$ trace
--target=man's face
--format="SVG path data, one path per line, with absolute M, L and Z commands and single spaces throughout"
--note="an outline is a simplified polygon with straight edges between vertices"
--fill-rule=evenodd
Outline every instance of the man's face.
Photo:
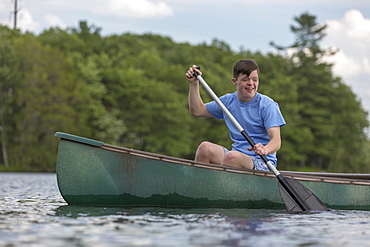
M 258 73 L 257 70 L 253 70 L 249 76 L 245 74 L 239 74 L 238 78 L 233 78 L 232 81 L 236 88 L 238 95 L 239 100 L 243 102 L 248 102 L 252 100 L 255 96 L 256 95 L 259 83 Z

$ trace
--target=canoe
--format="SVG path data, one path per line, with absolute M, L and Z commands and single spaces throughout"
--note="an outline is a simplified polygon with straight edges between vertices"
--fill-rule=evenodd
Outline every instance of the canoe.
M 204 163 L 131 149 L 107 144 L 102 142 L 65 133 L 58 132 L 54 135 L 60 138 L 58 149 L 56 169 L 58 186 L 61 194 L 67 203 L 71 205 L 114 206 L 134 207 L 139 206 L 178 207 L 203 207 L 265 209 L 284 209 L 285 205 L 280 197 L 277 178 L 270 172 L 242 169 Z M 328 173 L 315 173 L 281 171 L 282 175 L 297 180 L 313 192 L 329 209 L 370 210 L 370 174 Z

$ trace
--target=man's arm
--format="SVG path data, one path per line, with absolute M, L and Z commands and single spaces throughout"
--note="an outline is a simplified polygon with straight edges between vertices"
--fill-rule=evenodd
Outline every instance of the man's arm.
M 272 154 L 276 152 L 280 149 L 281 145 L 280 127 L 278 125 L 277 127 L 273 127 L 268 129 L 267 132 L 269 136 L 270 140 L 270 141 L 265 147 L 267 154 L 266 155 Z
M 212 117 L 212 116 L 208 111 L 200 95 L 199 82 L 195 76 L 194 75 L 194 71 L 201 75 L 202 74 L 199 70 L 195 68 L 197 66 L 195 65 L 194 65 L 187 71 L 186 76 L 190 84 L 190 86 L 188 98 L 189 109 L 190 113 L 192 116 L 201 117 Z
M 281 145 L 280 128 L 279 126 L 275 127 L 274 127 L 267 129 L 267 133 L 268 133 L 270 139 L 269 143 L 265 146 L 264 147 L 261 143 L 257 143 L 253 148 L 248 148 L 249 151 L 254 150 L 257 155 L 267 155 L 272 154 L 276 152 L 280 149 Z

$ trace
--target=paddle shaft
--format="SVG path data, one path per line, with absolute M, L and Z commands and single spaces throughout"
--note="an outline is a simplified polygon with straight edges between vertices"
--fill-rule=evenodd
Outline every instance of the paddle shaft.
M 253 148 L 256 144 L 250 137 L 239 123 L 234 117 L 220 100 L 217 96 L 200 75 L 196 71 L 195 74 L 196 77 L 207 92 L 218 105 L 231 121 L 237 129 L 244 137 Z M 293 199 L 301 209 L 303 211 L 310 210 L 310 208 L 305 202 L 300 195 L 296 192 L 292 186 L 285 181 L 283 176 L 279 172 L 272 164 L 265 155 L 259 155 L 268 167 L 274 174 L 277 178 L 280 183 Z

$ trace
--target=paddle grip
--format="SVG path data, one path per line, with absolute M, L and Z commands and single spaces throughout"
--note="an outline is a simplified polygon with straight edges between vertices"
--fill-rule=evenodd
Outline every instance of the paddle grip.
M 194 76 L 197 77 L 199 76 L 199 72 L 198 74 L 195 70 L 194 72 Z M 200 66 L 196 66 L 196 69 L 200 70 L 202 68 Z

